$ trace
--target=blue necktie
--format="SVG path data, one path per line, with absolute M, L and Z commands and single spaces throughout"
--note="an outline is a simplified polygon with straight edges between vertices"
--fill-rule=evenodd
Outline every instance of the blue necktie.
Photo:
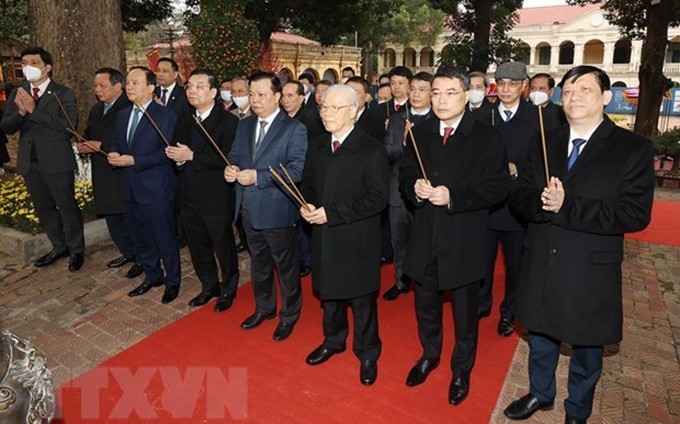
M 141 110 L 140 110 L 136 108 L 134 109 L 133 110 L 133 116 L 128 135 L 128 145 L 130 145 L 135 134 L 137 127 L 139 123 L 140 119 Z
M 162 105 L 167 105 L 167 95 L 168 89 L 162 89 L 161 102 L 164 104 Z
M 507 122 L 511 119 L 512 115 L 512 111 L 508 110 L 505 110 L 503 111 L 506 116 L 506 117 L 505 121 Z
M 112 104 L 105 103 L 104 106 L 103 113 L 104 117 L 111 108 L 112 106 Z
M 260 126 L 260 131 L 257 140 L 256 140 L 254 152 L 256 153 L 263 141 L 265 137 L 265 130 L 268 123 L 264 120 L 259 120 Z
M 577 138 L 572 140 L 573 147 L 571 152 L 568 158 L 568 163 L 567 165 L 569 171 L 573 166 L 577 159 L 580 153 L 580 148 L 586 141 L 585 139 Z

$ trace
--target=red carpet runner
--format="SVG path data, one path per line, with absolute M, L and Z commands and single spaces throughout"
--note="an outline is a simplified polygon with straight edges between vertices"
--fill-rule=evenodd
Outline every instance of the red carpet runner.
M 655 201 L 653 205 L 652 214 L 652 219 L 649 226 L 643 231 L 627 235 L 626 238 L 655 244 L 659 244 L 675 246 L 680 246 L 680 202 L 659 201 Z
M 379 374 L 375 386 L 365 387 L 359 383 L 359 362 L 351 351 L 351 332 L 347 351 L 316 367 L 305 365 L 305 356 L 322 341 L 320 303 L 312 296 L 310 279 L 306 277 L 302 317 L 291 337 L 284 342 L 274 342 L 272 336 L 277 320 L 268 321 L 255 330 L 243 331 L 238 326 L 254 309 L 252 286 L 240 287 L 234 306 L 227 312 L 218 315 L 212 311 L 212 303 L 164 328 L 61 388 L 58 424 L 91 423 L 214 423 L 237 422 L 260 423 L 428 423 L 450 422 L 478 424 L 488 422 L 497 400 L 518 341 L 515 335 L 505 339 L 495 334 L 498 318 L 497 305 L 492 316 L 481 322 L 477 362 L 471 378 L 471 395 L 461 406 L 453 407 L 448 404 L 447 394 L 451 376 L 449 364 L 453 334 L 450 302 L 444 308 L 445 341 L 441 364 L 421 387 L 409 388 L 404 383 L 408 371 L 421 354 L 417 333 L 412 291 L 394 302 L 379 301 L 380 332 L 383 343 L 383 353 L 379 361 Z M 392 267 L 383 267 L 383 292 L 392 284 Z M 495 284 L 495 304 L 500 301 L 503 284 Z M 503 275 L 499 272 L 495 281 L 502 281 Z

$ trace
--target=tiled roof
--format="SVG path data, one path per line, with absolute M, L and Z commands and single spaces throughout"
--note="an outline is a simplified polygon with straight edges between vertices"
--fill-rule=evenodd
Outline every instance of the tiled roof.
M 583 7 L 579 6 L 571 6 L 567 5 L 557 6 L 526 8 L 519 10 L 519 21 L 515 27 L 559 23 L 565 23 L 571 21 L 592 11 L 599 8 L 599 6 L 590 4 Z

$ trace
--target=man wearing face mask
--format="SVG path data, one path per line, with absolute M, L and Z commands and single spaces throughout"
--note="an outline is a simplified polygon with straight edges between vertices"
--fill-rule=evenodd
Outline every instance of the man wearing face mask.
M 232 82 L 230 78 L 221 82 L 220 89 L 220 96 L 222 100 L 223 110 L 230 111 L 237 108 L 236 104 L 233 102 L 231 89 L 232 87 Z
M 300 74 L 297 80 L 303 85 L 304 93 L 305 97 L 304 102 L 304 107 L 313 107 L 314 109 L 318 109 L 318 105 L 315 98 L 314 94 L 315 78 L 311 73 L 305 72 Z
M 542 108 L 544 128 L 546 132 L 558 127 L 566 122 L 566 117 L 561 107 L 555 104 L 550 100 L 554 94 L 555 80 L 551 75 L 544 73 L 539 73 L 530 78 L 530 83 L 531 91 L 529 95 L 530 99 L 533 104 Z
M 489 90 L 489 82 L 485 73 L 477 71 L 473 71 L 468 75 L 470 79 L 470 99 L 468 103 L 468 109 L 476 114 L 490 114 L 492 111 L 492 105 L 489 101 L 486 96 Z
M 36 260 L 35 266 L 40 267 L 51 265 L 60 258 L 70 256 L 69 271 L 75 271 L 83 267 L 84 235 L 82 215 L 75 199 L 74 186 L 74 172 L 77 168 L 74 152 L 70 143 L 71 135 L 66 129 L 70 127 L 70 123 L 77 125 L 77 113 L 75 95 L 72 89 L 50 80 L 53 63 L 51 54 L 40 47 L 28 47 L 21 52 L 23 74 L 28 82 L 10 93 L 5 113 L 0 124 L 2 132 L 12 134 L 20 131 L 17 171 L 23 176 L 40 222 L 52 245 L 52 251 Z M 58 100 L 62 103 L 68 117 L 61 110 Z
M 252 115 L 251 112 L 248 94 L 249 86 L 248 80 L 243 77 L 238 77 L 231 80 L 231 96 L 232 100 L 237 107 L 230 112 L 242 120 Z

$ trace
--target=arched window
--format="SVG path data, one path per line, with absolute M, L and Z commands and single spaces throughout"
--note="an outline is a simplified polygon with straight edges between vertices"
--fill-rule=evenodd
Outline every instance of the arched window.
M 631 51 L 632 45 L 630 40 L 626 39 L 621 39 L 616 42 L 614 49 L 613 60 L 613 64 L 623 64 L 630 63 L 631 55 Z
M 403 66 L 410 67 L 415 67 L 416 65 L 416 53 L 414 49 L 409 47 L 404 50 L 403 57 Z
M 584 52 L 583 63 L 588 64 L 602 64 L 604 57 L 604 43 L 599 40 L 590 40 L 585 44 L 584 48 Z
M 535 65 L 550 65 L 551 61 L 551 45 L 545 42 L 541 42 L 536 46 L 535 51 Z
M 423 67 L 433 67 L 434 65 L 434 52 L 432 48 L 428 47 L 424 47 L 420 52 L 420 66 Z
M 574 43 L 570 41 L 565 41 L 560 45 L 559 56 L 559 64 L 574 64 Z
M 396 54 L 395 50 L 391 48 L 386 48 L 383 54 L 383 66 L 386 68 L 392 68 L 396 66 Z

